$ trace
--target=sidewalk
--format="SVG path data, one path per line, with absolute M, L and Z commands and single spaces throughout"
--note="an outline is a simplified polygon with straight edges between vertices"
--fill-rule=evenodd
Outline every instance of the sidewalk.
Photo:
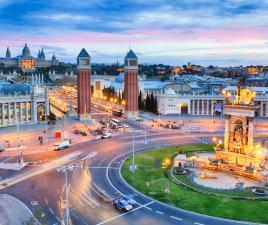
M 17 199 L 9 195 L 4 194 L 0 194 L 0 224 L 3 225 L 19 225 L 26 224 L 27 221 L 31 218 L 32 214 L 31 212 L 26 205 Z
M 92 129 L 100 126 L 98 123 L 94 124 L 88 124 L 86 125 L 76 120 L 68 119 L 64 121 L 59 121 L 54 125 L 47 125 L 43 122 L 42 124 L 23 125 L 19 126 L 19 135 L 17 135 L 17 126 L 0 129 L 0 144 L 2 144 L 6 147 L 6 151 L 0 153 L 0 156 L 7 156 L 16 155 L 18 152 L 18 141 L 19 139 L 20 149 L 23 155 L 32 154 L 40 152 L 53 151 L 53 144 L 60 141 L 64 139 L 72 139 L 73 144 L 90 140 L 93 138 L 88 132 L 88 128 Z M 87 132 L 88 136 L 76 135 L 72 132 L 76 129 L 83 130 Z M 61 138 L 55 138 L 55 131 L 61 131 Z M 43 136 L 43 144 L 40 144 L 39 140 L 39 136 Z

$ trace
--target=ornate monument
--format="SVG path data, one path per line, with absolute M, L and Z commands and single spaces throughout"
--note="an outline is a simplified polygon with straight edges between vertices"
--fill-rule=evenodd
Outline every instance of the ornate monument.
M 210 169 L 218 170 L 232 173 L 267 182 L 268 176 L 268 171 L 265 167 L 265 151 L 264 146 L 258 145 L 254 145 L 254 141 L 253 136 L 254 132 L 254 128 L 253 124 L 257 108 L 254 104 L 253 100 L 257 94 L 250 89 L 245 88 L 243 89 L 239 83 L 235 99 L 231 99 L 230 93 L 224 93 L 226 98 L 225 103 L 223 107 L 224 111 L 225 124 L 224 145 L 223 149 L 219 145 L 215 147 L 215 158 L 209 161 L 206 167 Z

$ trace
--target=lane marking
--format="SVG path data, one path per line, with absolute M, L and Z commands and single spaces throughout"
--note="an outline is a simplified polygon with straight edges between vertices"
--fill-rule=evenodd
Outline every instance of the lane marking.
M 54 214 L 53 210 L 49 207 L 50 212 L 54 215 Z
M 147 209 L 151 210 L 152 212 L 152 208 L 148 207 L 144 207 Z
M 56 219 L 61 223 L 63 222 L 56 216 Z
M 193 224 L 198 225 L 204 225 L 204 224 L 196 222 Z
M 178 217 L 172 216 L 170 216 L 171 218 L 182 221 L 183 219 Z
M 157 213 L 163 215 L 165 213 L 158 211 L 154 211 Z
M 122 214 L 120 214 L 114 217 L 108 219 L 102 222 L 97 224 L 98 225 L 106 224 L 107 223 L 117 219 L 124 216 L 125 215 L 137 210 L 145 207 L 149 205 L 154 203 L 156 201 L 152 201 L 144 205 L 142 205 L 132 210 Z
M 45 200 L 45 201 L 48 206 L 48 201 L 46 197 Z

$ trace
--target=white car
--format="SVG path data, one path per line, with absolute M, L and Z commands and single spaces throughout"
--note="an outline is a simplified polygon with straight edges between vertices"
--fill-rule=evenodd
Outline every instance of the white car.
M 111 138 L 111 133 L 105 133 L 102 135 L 102 139 L 106 139 Z
M 58 143 L 54 143 L 53 147 L 54 149 L 54 151 L 59 151 L 67 148 L 70 147 L 70 141 L 68 140 L 64 140 Z
M 99 140 L 103 137 L 100 135 L 95 135 L 93 138 L 93 140 Z
M 131 127 L 127 124 L 123 124 L 123 128 L 129 128 Z

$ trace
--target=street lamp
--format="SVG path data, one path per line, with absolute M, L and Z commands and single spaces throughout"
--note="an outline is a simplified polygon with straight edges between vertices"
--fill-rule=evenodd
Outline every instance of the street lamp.
M 134 180 L 135 166 L 135 141 L 134 143 L 135 138 L 135 134 L 134 130 L 135 131 L 133 127 L 132 130 L 132 170 L 133 182 L 134 184 Z
M 69 200 L 68 193 L 69 195 L 68 191 L 69 193 L 68 180 L 68 171 L 73 171 L 73 168 L 69 166 L 65 166 L 67 167 L 63 167 L 62 172 L 66 173 L 65 174 L 65 199 L 66 197 L 65 202 L 66 210 L 65 221 L 65 225 L 69 225 Z
M 144 143 L 147 144 L 147 133 L 146 120 L 147 118 L 145 117 L 149 114 L 143 114 L 145 115 L 144 120 L 144 127 L 145 131 L 144 136 Z
M 160 107 L 158 107 L 159 120 L 159 127 L 160 125 Z

